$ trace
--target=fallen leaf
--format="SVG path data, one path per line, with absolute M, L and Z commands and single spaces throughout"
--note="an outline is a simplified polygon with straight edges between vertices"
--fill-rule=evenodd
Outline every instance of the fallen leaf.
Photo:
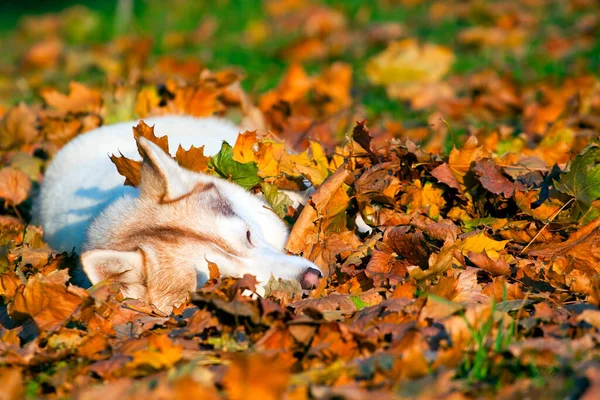
M 210 157 L 204 155 L 204 146 L 196 147 L 192 145 L 188 150 L 184 150 L 180 144 L 177 150 L 175 158 L 179 165 L 184 168 L 195 172 L 199 172 L 206 173 L 208 169 L 208 164 L 210 160 Z
M 31 182 L 27 174 L 19 170 L 16 170 L 12 168 L 2 168 L 0 171 L 0 198 L 4 199 L 8 204 L 15 206 L 26 200 L 31 189 Z
M 180 360 L 182 356 L 182 351 L 181 347 L 173 344 L 166 335 L 151 335 L 148 339 L 148 348 L 136 351 L 132 354 L 133 360 L 127 364 L 128 368 L 149 367 L 155 369 L 168 368 L 172 366 Z

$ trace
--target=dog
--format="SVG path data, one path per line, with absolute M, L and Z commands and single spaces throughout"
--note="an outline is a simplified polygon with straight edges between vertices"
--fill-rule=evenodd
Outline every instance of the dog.
M 37 222 L 43 226 L 45 239 L 52 248 L 61 251 L 75 250 L 80 253 L 80 264 L 92 285 L 102 281 L 119 281 L 125 297 L 140 299 L 165 312 L 180 304 L 191 291 L 203 286 L 209 278 L 209 263 L 216 263 L 222 276 L 240 277 L 246 274 L 254 275 L 262 288 L 272 277 L 299 281 L 303 289 L 314 288 L 323 275 L 319 267 L 304 258 L 285 254 L 284 247 L 289 233 L 286 225 L 263 200 L 235 184 L 214 176 L 186 170 L 155 144 L 142 137 L 135 141 L 131 132 L 137 121 L 101 127 L 79 136 L 70 142 L 57 153 L 47 169 L 34 212 Z M 184 147 L 204 145 L 206 154 L 217 154 L 223 141 L 234 143 L 238 134 L 237 126 L 223 119 L 171 116 L 146 119 L 147 125 L 154 125 L 157 136 L 168 134 L 171 154 L 180 144 Z M 138 188 L 128 187 L 109 158 L 109 154 L 121 153 L 129 158 L 139 158 L 137 148 L 142 155 L 141 181 Z

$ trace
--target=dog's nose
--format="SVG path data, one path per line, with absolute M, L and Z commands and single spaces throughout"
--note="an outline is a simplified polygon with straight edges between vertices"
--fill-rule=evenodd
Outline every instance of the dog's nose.
M 320 270 L 310 267 L 303 273 L 300 281 L 302 289 L 307 289 L 309 290 L 315 288 L 318 284 L 320 279 L 323 275 Z

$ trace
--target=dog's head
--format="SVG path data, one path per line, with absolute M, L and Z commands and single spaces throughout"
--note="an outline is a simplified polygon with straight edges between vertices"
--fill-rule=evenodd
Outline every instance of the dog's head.
M 144 300 L 167 312 L 185 299 L 188 293 L 205 284 L 208 278 L 208 262 L 215 262 L 223 276 L 240 277 L 247 273 L 255 275 L 260 283 L 266 283 L 272 275 L 278 278 L 299 280 L 304 288 L 315 286 L 322 275 L 318 267 L 304 258 L 284 254 L 282 249 L 287 237 L 287 230 L 284 224 L 262 201 L 235 184 L 213 177 L 185 170 L 157 146 L 141 137 L 137 143 L 143 156 L 139 199 L 125 198 L 116 201 L 97 217 L 90 227 L 81 261 L 84 270 L 93 284 L 106 279 L 121 282 L 125 296 Z

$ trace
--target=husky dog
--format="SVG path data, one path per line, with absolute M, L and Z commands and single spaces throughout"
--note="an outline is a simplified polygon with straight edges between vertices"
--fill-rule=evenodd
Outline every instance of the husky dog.
M 58 152 L 46 172 L 35 211 L 37 222 L 42 224 L 47 242 L 55 249 L 65 251 L 75 249 L 80 253 L 83 270 L 92 284 L 107 280 L 120 281 L 125 296 L 143 300 L 166 312 L 186 298 L 188 292 L 204 285 L 209 277 L 208 262 L 216 263 L 222 276 L 240 277 L 247 273 L 254 275 L 262 285 L 272 277 L 298 280 L 305 289 L 315 287 L 322 274 L 317 266 L 304 258 L 286 255 L 283 249 L 288 236 L 287 226 L 262 200 L 235 184 L 219 178 L 186 170 L 156 145 L 141 137 L 138 142 L 143 161 L 139 188 L 126 187 L 108 155 L 121 153 L 130 158 L 140 158 L 131 128 L 138 122 L 132 121 L 99 128 L 76 138 Z M 149 118 L 146 122 L 154 126 L 157 136 L 168 134 L 172 154 L 179 144 L 184 147 L 204 145 L 206 154 L 216 154 L 223 140 L 234 144 L 239 130 L 230 122 L 214 118 L 177 117 Z

